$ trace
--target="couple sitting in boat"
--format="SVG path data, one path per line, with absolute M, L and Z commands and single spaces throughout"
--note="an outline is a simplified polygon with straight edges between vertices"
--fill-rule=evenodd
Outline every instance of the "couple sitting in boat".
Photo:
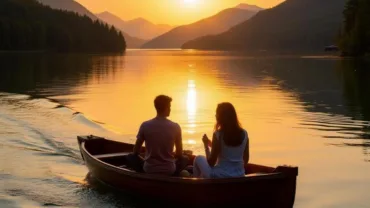
M 137 171 L 144 172 L 149 174 L 166 175 L 170 176 L 177 175 L 187 167 L 189 160 L 183 153 L 181 128 L 178 124 L 166 119 L 170 115 L 172 98 L 164 95 L 156 97 L 154 103 L 157 113 L 156 117 L 142 124 L 138 133 L 136 143 L 132 154 L 127 157 L 130 166 Z M 216 123 L 212 141 L 204 134 L 203 140 L 206 156 L 197 156 L 194 160 L 192 172 L 194 177 L 209 178 L 218 178 L 241 177 L 245 175 L 244 164 L 248 163 L 249 159 L 249 140 L 247 132 L 240 126 L 235 109 L 231 103 L 222 103 L 218 105 L 216 112 Z M 139 156 L 141 148 L 144 142 L 146 147 L 145 158 L 143 159 Z M 176 146 L 176 152 L 173 156 L 173 150 Z

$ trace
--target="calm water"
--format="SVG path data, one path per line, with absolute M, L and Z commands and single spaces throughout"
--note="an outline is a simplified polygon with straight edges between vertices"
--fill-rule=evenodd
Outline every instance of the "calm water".
M 173 97 L 171 120 L 181 123 L 185 147 L 202 155 L 201 135 L 205 133 L 211 135 L 217 102 L 230 101 L 236 106 L 241 122 L 250 133 L 251 162 L 275 166 L 282 164 L 297 165 L 300 169 L 295 207 L 370 207 L 369 189 L 370 183 L 370 62 L 338 59 L 333 57 L 298 57 L 279 56 L 257 57 L 215 52 L 149 51 L 128 51 L 125 56 L 73 55 L 68 56 L 56 55 L 24 54 L 0 55 L 0 207 L 35 207 L 44 206 L 83 207 L 135 207 L 136 202 L 108 190 L 92 180 L 86 180 L 87 170 L 80 158 L 76 140 L 77 135 L 94 134 L 121 141 L 134 142 L 140 122 L 154 117 L 153 99 L 156 95 L 164 93 Z

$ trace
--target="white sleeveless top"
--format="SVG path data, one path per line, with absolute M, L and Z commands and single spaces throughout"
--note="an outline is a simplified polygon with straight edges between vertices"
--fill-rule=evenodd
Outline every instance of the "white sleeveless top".
M 244 153 L 248 139 L 248 133 L 244 130 L 245 135 L 241 145 L 235 147 L 226 145 L 222 137 L 223 133 L 219 131 L 216 132 L 216 139 L 221 143 L 221 148 L 216 165 L 212 169 L 211 178 L 221 178 L 238 177 L 242 177 L 245 175 L 244 162 L 244 158 L 243 160 Z

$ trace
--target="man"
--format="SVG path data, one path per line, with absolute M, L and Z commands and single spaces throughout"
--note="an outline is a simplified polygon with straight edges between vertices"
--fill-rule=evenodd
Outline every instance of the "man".
M 150 174 L 167 175 L 171 175 L 178 174 L 186 166 L 187 158 L 182 155 L 183 150 L 182 145 L 182 135 L 180 125 L 173 122 L 166 118 L 170 116 L 172 98 L 164 95 L 160 95 L 155 98 L 154 103 L 157 113 L 156 117 L 143 123 L 140 127 L 137 137 L 137 140 L 133 151 L 133 155 L 130 155 L 130 162 L 136 164 L 136 170 L 140 171 L 141 166 L 143 171 Z M 140 149 L 145 141 L 146 150 L 144 162 L 139 160 Z M 175 156 L 173 153 L 174 146 L 176 146 L 176 151 Z M 145 163 L 138 165 L 138 159 L 140 163 Z

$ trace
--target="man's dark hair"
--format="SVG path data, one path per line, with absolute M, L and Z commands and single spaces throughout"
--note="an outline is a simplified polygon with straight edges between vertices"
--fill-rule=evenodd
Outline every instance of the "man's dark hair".
M 154 104 L 157 112 L 160 113 L 164 111 L 165 109 L 169 107 L 171 102 L 172 102 L 172 98 L 168 96 L 164 95 L 160 95 L 156 97 L 154 101 Z

